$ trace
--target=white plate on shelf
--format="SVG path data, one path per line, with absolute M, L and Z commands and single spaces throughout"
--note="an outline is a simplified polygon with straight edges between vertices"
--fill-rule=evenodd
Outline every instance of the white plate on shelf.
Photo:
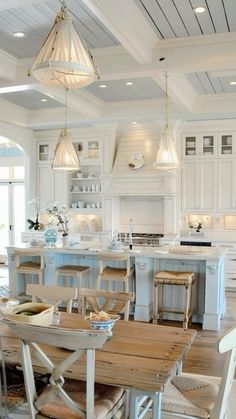
M 136 154 L 138 155 L 132 155 L 129 157 L 128 164 L 129 168 L 133 169 L 137 169 L 141 168 L 144 164 L 144 158 L 143 156 L 139 154 L 140 155 Z

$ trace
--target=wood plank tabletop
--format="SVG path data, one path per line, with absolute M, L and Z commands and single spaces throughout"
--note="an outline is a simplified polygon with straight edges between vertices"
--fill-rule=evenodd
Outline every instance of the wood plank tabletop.
M 183 358 L 186 352 L 191 345 L 197 332 L 193 330 L 184 331 L 183 329 L 173 327 L 156 325 L 132 321 L 125 321 L 119 320 L 115 325 L 113 329 L 113 336 L 105 344 L 101 350 L 96 350 L 96 382 L 111 384 L 128 388 L 136 388 L 148 391 L 164 391 L 164 387 L 176 373 Z M 19 342 L 12 335 L 6 324 L 0 321 L 0 334 L 4 350 L 5 359 L 15 363 L 20 364 Z M 60 327 L 76 329 L 90 329 L 89 325 L 80 314 L 61 313 L 61 318 Z M 78 361 L 73 365 L 73 369 L 67 372 L 68 377 L 80 379 L 85 379 L 85 368 L 83 362 Z M 62 360 L 68 351 L 63 349 L 47 346 L 46 349 L 48 355 L 56 364 Z M 39 361 L 33 358 L 33 362 L 39 371 L 42 369 Z

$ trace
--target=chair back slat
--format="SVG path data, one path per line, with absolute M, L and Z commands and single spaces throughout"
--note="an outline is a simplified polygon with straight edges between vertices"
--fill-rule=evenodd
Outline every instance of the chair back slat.
M 227 352 L 226 355 L 223 370 L 222 376 L 219 389 L 217 396 L 216 402 L 210 414 L 210 419 L 225 419 L 225 417 L 229 395 L 234 377 L 236 365 L 236 327 L 230 330 L 224 334 L 221 338 L 219 338 L 216 345 L 219 353 L 223 353 Z
M 36 326 L 6 319 L 3 319 L 14 335 L 20 339 L 22 362 L 27 398 L 29 409 L 29 417 L 34 419 L 39 411 L 47 416 L 46 411 L 48 405 L 54 406 L 55 398 L 62 400 L 68 409 L 72 411 L 81 418 L 94 419 L 94 390 L 95 368 L 95 349 L 101 348 L 109 337 L 109 333 L 105 331 L 81 330 L 66 329 L 61 327 L 56 327 Z M 73 368 L 72 364 L 80 359 L 83 363 L 84 355 L 86 353 L 86 412 L 84 407 L 80 402 L 73 400 L 72 395 L 67 392 L 63 375 L 66 370 Z M 38 359 L 40 366 L 44 366 L 51 375 L 48 384 L 39 396 L 36 394 L 32 363 L 32 352 L 34 356 L 34 360 Z M 38 344 L 44 344 L 71 350 L 66 352 L 63 360 L 55 365 L 53 361 L 53 357 L 44 352 L 44 347 L 38 346 Z
M 107 333 L 102 331 L 84 330 L 67 329 L 60 327 L 35 326 L 35 325 L 23 323 L 6 319 L 2 320 L 7 323 L 13 334 L 20 339 L 31 342 L 47 344 L 53 346 L 60 347 L 72 350 L 91 348 L 101 348 L 109 337 Z
M 105 311 L 113 314 L 117 314 L 124 309 L 124 320 L 128 320 L 129 314 L 130 302 L 134 300 L 134 294 L 129 292 L 122 292 L 106 291 L 83 288 L 81 289 L 82 305 L 82 314 L 85 315 L 86 313 L 86 309 L 88 305 L 92 311 Z
M 67 304 L 67 311 L 70 312 L 72 304 L 72 300 L 77 299 L 77 295 L 78 291 L 77 288 L 69 287 L 65 287 L 54 285 L 49 285 L 31 284 L 27 284 L 26 290 L 26 294 L 31 296 L 33 302 L 42 301 L 40 302 L 51 301 L 55 301 L 57 306 L 63 301 L 70 302 L 71 304 Z

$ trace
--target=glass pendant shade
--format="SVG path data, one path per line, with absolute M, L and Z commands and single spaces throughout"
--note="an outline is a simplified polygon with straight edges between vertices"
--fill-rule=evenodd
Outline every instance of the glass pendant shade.
M 175 144 L 172 135 L 172 133 L 168 126 L 168 99 L 167 80 L 169 74 L 165 73 L 166 88 L 165 97 L 165 124 L 162 130 L 160 138 L 160 143 L 157 151 L 156 160 L 153 166 L 157 169 L 166 170 L 179 169 L 180 165 L 177 153 L 175 148 Z
M 67 128 L 62 128 L 59 137 L 54 156 L 53 165 L 52 164 L 53 169 L 58 170 L 78 170 L 80 167 L 80 163 L 74 147 L 72 142 L 72 138 L 70 133 Z
M 168 170 L 173 169 L 179 169 L 180 167 L 179 161 L 178 158 L 173 139 L 172 138 L 172 134 L 168 127 L 164 127 L 161 133 L 160 139 L 160 143 L 157 152 L 155 166 L 158 169 Z
M 63 5 L 60 13 L 56 16 L 55 22 L 42 47 L 29 73 L 42 84 L 53 86 L 63 86 L 69 89 L 83 87 L 91 83 L 96 79 L 100 78 L 98 70 L 95 65 L 93 58 L 89 51 L 80 38 L 75 28 L 71 19 L 68 15 L 66 6 Z

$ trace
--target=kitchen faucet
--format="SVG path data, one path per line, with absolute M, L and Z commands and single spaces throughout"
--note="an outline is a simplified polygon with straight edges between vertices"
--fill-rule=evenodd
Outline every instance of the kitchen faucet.
M 131 219 L 129 219 L 129 246 L 130 250 L 132 249 L 132 245 L 133 243 L 132 239 L 133 225 L 133 220 Z

